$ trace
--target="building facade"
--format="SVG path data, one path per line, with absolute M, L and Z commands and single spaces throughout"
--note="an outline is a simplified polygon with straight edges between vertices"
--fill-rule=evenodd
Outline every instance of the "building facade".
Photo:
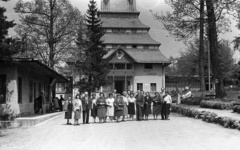
M 108 54 L 103 57 L 108 60 L 110 64 L 111 70 L 107 77 L 111 80 L 112 84 L 103 88 L 102 91 L 107 93 L 112 91 L 116 89 L 118 94 L 128 90 L 136 92 L 138 90 L 142 90 L 146 92 L 151 92 L 160 91 L 161 87 L 165 87 L 165 67 L 170 64 L 170 61 L 163 55 L 159 49 L 161 44 L 150 37 L 149 32 L 150 28 L 142 23 L 139 19 L 140 12 L 137 11 L 136 6 L 136 0 L 101 0 L 101 10 L 99 14 L 103 23 L 101 27 L 105 29 L 106 33 L 103 38 L 104 41 L 103 46 L 108 50 Z
M 44 92 L 46 101 L 43 102 L 43 112 L 46 113 L 49 111 L 49 105 L 52 100 L 52 96 L 53 96 L 52 92 L 53 86 L 56 81 L 67 82 L 67 79 L 45 65 L 38 61 L 33 59 L 28 59 L 18 58 L 10 62 L 5 60 L 0 60 L 0 115 L 8 113 L 12 113 L 16 115 L 30 115 L 34 114 L 34 100 L 39 97 L 41 92 Z

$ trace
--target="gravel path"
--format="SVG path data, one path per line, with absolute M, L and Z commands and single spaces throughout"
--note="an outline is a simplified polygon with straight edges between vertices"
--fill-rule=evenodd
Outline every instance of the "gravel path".
M 65 125 L 67 121 L 63 119 L 63 115 L 52 119 L 33 127 L 12 129 L 5 131 L 0 137 L 0 149 L 5 150 L 79 150 L 156 150 L 222 150 L 239 149 L 240 143 L 240 132 L 237 130 L 226 129 L 218 125 L 208 123 L 198 120 L 181 116 L 177 114 L 171 114 L 171 120 L 169 121 L 158 120 L 140 121 L 129 121 L 118 123 L 92 124 L 76 126 Z

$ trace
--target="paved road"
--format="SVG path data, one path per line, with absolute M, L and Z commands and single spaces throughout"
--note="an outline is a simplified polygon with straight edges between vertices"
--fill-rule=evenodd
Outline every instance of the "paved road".
M 77 150 L 154 150 L 222 150 L 239 149 L 240 143 L 240 131 L 230 129 L 226 129 L 218 125 L 208 123 L 190 118 L 180 116 L 177 114 L 172 114 L 170 121 L 155 120 L 136 122 L 138 121 L 130 121 L 119 123 L 93 124 L 76 126 L 65 125 L 66 121 L 61 116 L 45 122 L 36 126 L 28 128 L 20 128 L 6 131 L 0 138 L 0 149 L 4 150 Z

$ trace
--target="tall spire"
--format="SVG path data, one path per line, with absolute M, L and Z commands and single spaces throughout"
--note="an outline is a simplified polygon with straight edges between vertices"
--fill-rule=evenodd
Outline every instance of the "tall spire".
M 101 0 L 101 11 L 114 12 L 134 12 L 138 11 L 136 9 L 136 0 Z

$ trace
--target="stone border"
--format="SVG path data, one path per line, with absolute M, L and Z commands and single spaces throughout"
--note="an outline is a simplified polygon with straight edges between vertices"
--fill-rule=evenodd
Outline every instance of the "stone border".
M 42 115 L 41 115 L 34 117 L 27 117 L 17 118 L 14 120 L 20 124 L 20 126 L 25 126 L 23 127 L 29 126 L 33 126 L 40 123 L 52 118 L 56 116 L 59 116 L 65 113 L 63 112 L 55 112 L 57 113 L 53 113 Z
M 202 121 L 206 121 L 206 122 L 218 124 L 224 126 L 226 128 L 236 129 L 240 130 L 240 120 L 237 120 L 229 117 L 221 116 L 220 116 L 215 113 L 207 111 L 200 111 L 196 109 L 192 108 L 187 108 L 183 106 L 179 105 L 171 104 L 171 108 L 172 112 L 175 112 L 183 115 L 189 117 L 197 119 L 202 119 Z

